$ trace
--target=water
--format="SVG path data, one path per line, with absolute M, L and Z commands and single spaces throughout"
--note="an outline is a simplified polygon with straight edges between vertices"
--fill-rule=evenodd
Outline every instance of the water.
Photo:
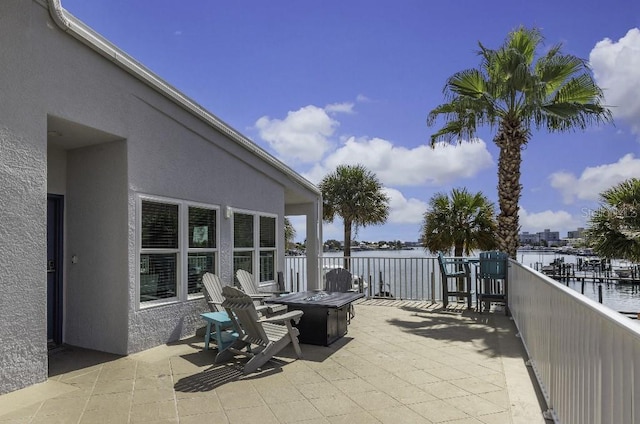
M 602 304 L 616 311 L 629 312 L 635 313 L 640 312 L 640 297 L 639 286 L 630 284 L 604 283 L 586 281 L 584 285 L 584 295 L 597 302 L 598 300 L 598 286 L 602 286 L 603 298 Z M 566 264 L 577 264 L 578 257 L 574 255 L 569 255 L 559 254 L 552 252 L 530 251 L 518 251 L 517 260 L 521 263 L 527 266 L 534 267 L 536 263 L 547 265 L 557 258 L 563 258 Z M 579 281 L 571 280 L 568 283 L 564 282 L 561 283 L 576 291 L 581 292 L 583 284 Z M 611 260 L 613 267 L 621 262 L 620 261 Z
M 593 300 L 598 302 L 598 286 L 602 285 L 603 299 L 603 305 L 617 311 L 632 312 L 640 312 L 640 294 L 638 286 L 629 284 L 601 283 L 586 281 L 584 285 L 584 295 Z M 577 264 L 578 257 L 574 255 L 568 255 L 539 251 L 518 251 L 517 260 L 524 265 L 534 267 L 536 263 L 546 265 L 558 258 L 563 258 L 566 264 Z M 417 248 L 409 250 L 390 250 L 352 251 L 352 258 L 415 258 L 434 257 L 422 249 Z M 561 283 L 578 292 L 582 291 L 582 283 L 578 281 L 570 281 L 566 283 Z M 342 257 L 342 252 L 326 252 L 322 254 L 326 258 L 335 258 Z M 387 275 L 387 281 L 391 281 L 393 276 Z M 612 265 L 616 265 L 616 261 L 612 261 Z

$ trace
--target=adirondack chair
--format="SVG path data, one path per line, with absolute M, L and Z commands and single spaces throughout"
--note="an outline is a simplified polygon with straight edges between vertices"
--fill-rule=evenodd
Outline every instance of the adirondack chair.
M 236 277 L 239 283 L 241 288 L 246 294 L 255 299 L 261 300 L 275 295 L 284 294 L 289 293 L 283 290 L 269 291 L 268 292 L 259 290 L 257 285 L 252 274 L 247 271 L 239 268 L 236 272 Z
M 218 275 L 210 273 L 205 273 L 203 276 L 203 282 L 205 290 L 204 293 L 205 298 L 212 312 L 220 312 L 225 310 L 221 306 L 224 300 L 224 296 L 222 294 L 222 288 L 223 286 Z M 257 303 L 256 309 L 260 315 L 268 315 L 273 313 L 286 312 L 287 308 L 285 305 L 265 305 Z
M 222 284 L 218 275 L 206 272 L 203 276 L 202 279 L 205 291 L 203 293 L 206 300 L 212 312 L 221 312 L 224 310 L 221 305 L 224 300 L 222 293 Z
M 440 252 L 438 255 L 438 261 L 441 273 L 442 285 L 443 306 L 448 307 L 449 297 L 463 298 L 467 298 L 467 305 L 468 309 L 472 309 L 471 278 L 470 267 L 469 263 L 462 258 L 445 258 Z M 450 289 L 450 280 L 453 280 L 453 285 Z M 462 287 L 457 285 L 461 283 Z
M 236 271 L 236 277 L 243 292 L 252 298 L 258 310 L 262 306 L 264 306 L 264 300 L 271 297 L 287 293 L 286 291 L 281 291 L 265 292 L 259 291 L 252 274 L 244 270 L 240 269 Z M 286 312 L 288 308 L 286 305 L 272 304 L 268 305 L 269 314 L 274 314 Z
M 336 268 L 329 271 L 325 274 L 326 282 L 325 292 L 336 292 L 345 293 L 353 290 L 353 276 L 349 270 L 342 268 Z M 349 307 L 349 313 L 347 323 L 350 324 L 351 319 L 355 317 L 355 309 L 352 303 Z
M 294 327 L 292 323 L 298 323 L 303 313 L 302 311 L 293 311 L 267 318 L 260 318 L 251 297 L 236 288 L 227 286 L 223 288 L 222 292 L 225 299 L 222 305 L 233 322 L 238 334 L 237 340 L 216 356 L 216 363 L 226 362 L 230 360 L 236 355 L 242 355 L 250 358 L 243 368 L 243 373 L 247 374 L 256 371 L 291 342 L 298 358 L 303 357 L 298 341 L 299 330 Z
M 507 272 L 508 256 L 506 253 L 497 251 L 480 252 L 478 266 L 476 273 L 476 303 L 478 312 L 482 313 L 484 305 L 488 310 L 491 303 L 501 303 L 505 305 L 505 314 L 508 314 L 507 299 L 508 299 Z
M 332 292 L 340 292 L 344 293 L 352 290 L 353 284 L 353 277 L 351 273 L 346 269 L 342 268 L 335 268 L 337 269 L 332 269 L 326 273 L 326 284 L 325 291 Z

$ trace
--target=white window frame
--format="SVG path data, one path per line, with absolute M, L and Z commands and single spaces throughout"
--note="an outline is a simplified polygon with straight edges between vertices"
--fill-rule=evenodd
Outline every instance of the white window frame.
M 202 203 L 160 196 L 144 194 L 138 194 L 136 204 L 137 208 L 136 219 L 136 250 L 135 291 L 137 310 L 203 298 L 205 293 L 188 294 L 188 254 L 202 252 L 209 253 L 214 253 L 214 270 L 219 270 L 220 223 L 221 217 L 219 205 Z M 143 201 L 169 204 L 178 206 L 178 249 L 142 249 L 142 205 Z M 153 253 L 160 254 L 177 254 L 176 275 L 177 275 L 176 288 L 177 296 L 169 298 L 141 302 L 140 297 L 140 283 L 141 255 Z M 189 248 L 189 207 L 194 207 L 216 210 L 216 248 Z
M 232 246 L 233 256 L 237 252 L 253 252 L 252 264 L 253 276 L 259 287 L 264 287 L 272 285 L 277 280 L 278 254 L 279 239 L 278 236 L 278 226 L 279 218 L 278 214 L 242 209 L 238 209 L 232 208 L 232 217 L 231 230 Z M 253 248 L 235 248 L 235 214 L 243 214 L 253 216 Z M 275 219 L 275 247 L 264 248 L 260 247 L 260 217 L 267 217 Z M 274 251 L 274 280 L 259 281 L 260 271 L 260 253 L 264 251 Z M 232 260 L 231 262 L 232 270 L 234 265 Z

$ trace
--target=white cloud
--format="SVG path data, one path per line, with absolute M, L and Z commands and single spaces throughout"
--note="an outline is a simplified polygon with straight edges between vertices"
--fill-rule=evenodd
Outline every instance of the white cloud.
M 324 110 L 328 113 L 353 113 L 353 109 L 354 105 L 355 104 L 347 102 L 345 103 L 335 103 L 325 106 Z
M 629 178 L 640 176 L 640 159 L 636 159 L 633 154 L 628 153 L 615 163 L 585 168 L 579 178 L 568 172 L 556 172 L 550 176 L 551 186 L 561 192 L 565 203 L 568 204 L 573 203 L 575 199 L 588 200 L 597 200 L 601 192 Z
M 329 138 L 334 134 L 335 130 L 339 125 L 338 121 L 330 117 L 326 110 L 313 105 L 309 105 L 296 111 L 290 111 L 285 119 L 271 119 L 267 116 L 260 117 L 255 125 L 259 131 L 260 137 L 266 141 L 277 153 L 283 160 L 303 163 L 318 162 L 332 146 Z M 337 107 L 335 104 L 333 112 L 335 112 Z
M 382 183 L 387 186 L 411 186 L 428 185 L 435 186 L 448 183 L 460 178 L 469 178 L 494 164 L 493 160 L 484 141 L 480 140 L 470 143 L 465 142 L 457 146 L 439 144 L 434 148 L 424 145 L 413 148 L 397 146 L 386 140 L 379 138 L 360 138 L 350 137 L 340 148 L 328 155 L 323 162 L 314 166 L 305 176 L 312 181 L 317 183 L 329 172 L 342 164 L 350 165 L 361 164 L 376 174 Z
M 366 103 L 372 101 L 368 97 L 362 94 L 358 94 L 356 98 L 356 101 L 362 103 Z
M 390 212 L 388 222 L 398 224 L 418 224 L 422 222 L 423 213 L 427 210 L 427 203 L 415 198 L 410 198 L 408 199 L 398 190 L 390 188 L 385 188 L 382 190 L 386 193 L 390 200 L 389 204 L 390 208 Z
M 545 229 L 550 229 L 553 231 L 560 231 L 562 236 L 566 231 L 575 229 L 579 226 L 583 226 L 583 224 L 569 213 L 563 210 L 555 211 L 548 210 L 534 213 L 527 212 L 522 206 L 519 211 L 519 222 L 522 230 L 531 233 L 535 233 L 543 231 Z
M 607 105 L 612 107 L 613 116 L 630 124 L 633 133 L 640 135 L 640 29 L 634 28 L 616 42 L 606 38 L 595 45 L 590 54 L 590 64 L 593 70 L 595 79 L 599 86 L 603 88 Z

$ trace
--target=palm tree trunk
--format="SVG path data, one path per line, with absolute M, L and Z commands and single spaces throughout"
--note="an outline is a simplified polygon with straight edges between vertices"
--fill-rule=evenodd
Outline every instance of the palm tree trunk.
M 511 258 L 515 259 L 519 240 L 518 236 L 519 228 L 518 206 L 522 188 L 520 182 L 521 150 L 527 141 L 527 133 L 521 126 L 518 120 L 507 118 L 501 122 L 499 130 L 494 140 L 500 150 L 498 165 L 498 189 L 499 209 L 497 235 L 500 250 L 507 253 Z
M 344 257 L 344 268 L 348 270 L 350 269 L 351 245 L 351 234 L 352 222 L 349 220 L 344 220 L 344 249 L 343 253 Z

